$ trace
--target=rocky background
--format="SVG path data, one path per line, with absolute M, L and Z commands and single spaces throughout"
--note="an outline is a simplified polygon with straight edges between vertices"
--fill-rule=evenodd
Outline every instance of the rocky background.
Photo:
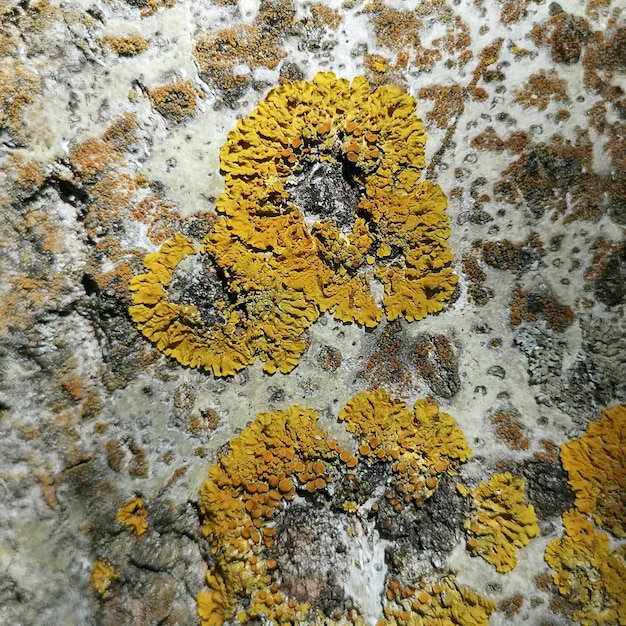
M 613 434 L 610 470 L 601 471 L 600 488 L 616 497 L 615 526 L 574 501 L 580 490 L 563 466 L 562 444 L 580 439 L 606 408 L 626 402 L 624 311 L 626 300 L 626 95 L 626 20 L 621 1 L 460 0 L 305 2 L 297 0 L 183 0 L 1 1 L 0 19 L 0 622 L 8 624 L 199 624 L 196 599 L 212 561 L 210 538 L 203 537 L 198 506 L 200 487 L 220 453 L 260 413 L 297 405 L 317 410 L 324 431 L 349 444 L 338 410 L 360 391 L 382 388 L 409 404 L 428 396 L 456 420 L 474 454 L 460 472 L 464 483 L 473 487 L 504 470 L 524 478 L 525 501 L 534 506 L 540 533 L 517 552 L 518 566 L 506 575 L 466 551 L 466 505 L 453 484 L 444 483 L 425 507 L 410 507 L 376 526 L 381 542 L 369 546 L 370 561 L 356 564 L 331 515 L 330 499 L 304 499 L 285 511 L 276 541 L 286 588 L 303 595 L 297 580 L 317 578 L 320 584 L 308 599 L 319 614 L 350 621 L 350 605 L 364 610 L 373 591 L 390 594 L 393 575 L 407 576 L 404 554 L 426 572 L 456 572 L 457 580 L 498 604 L 488 624 L 570 624 L 581 618 L 582 597 L 562 590 L 544 556 L 547 545 L 564 535 L 562 515 L 576 506 L 610 536 L 613 575 L 624 571 L 624 425 Z M 458 289 L 445 311 L 416 322 L 383 320 L 373 331 L 323 315 L 308 331 L 308 350 L 291 374 L 265 374 L 258 362 L 234 376 L 222 378 L 180 366 L 143 337 L 128 316 L 130 277 L 142 272 L 142 259 L 177 233 L 200 240 L 216 220 L 214 201 L 223 189 L 218 153 L 230 130 L 279 83 L 311 78 L 321 70 L 349 79 L 363 74 L 372 86 L 396 84 L 415 98 L 427 133 L 425 177 L 440 185 L 447 196 Z M 598 564 L 587 562 L 583 587 L 590 591 L 588 623 L 626 623 L 626 589 L 611 590 Z M 324 570 L 337 552 L 337 579 Z M 310 545 L 297 536 L 301 525 L 308 526 Z M 361 584 L 344 585 L 362 567 Z

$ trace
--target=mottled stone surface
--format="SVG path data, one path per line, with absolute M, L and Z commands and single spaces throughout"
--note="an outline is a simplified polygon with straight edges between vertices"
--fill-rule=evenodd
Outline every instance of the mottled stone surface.
M 361 508 L 353 517 L 340 511 L 345 496 L 361 505 L 390 478 L 388 470 L 361 472 L 354 484 L 334 485 L 324 498 L 301 501 L 280 515 L 276 561 L 285 568 L 286 588 L 332 614 L 361 608 L 371 620 L 388 579 L 457 571 L 458 581 L 501 604 L 489 624 L 570 624 L 572 611 L 550 582 L 543 554 L 546 543 L 561 532 L 560 517 L 574 502 L 558 457 L 558 446 L 582 433 L 603 407 L 626 401 L 625 276 L 626 171 L 625 14 L 620 1 L 445 0 L 364 2 L 134 0 L 5 2 L 0 6 L 0 602 L 0 623 L 93 625 L 198 624 L 196 599 L 212 556 L 197 513 L 198 489 L 218 454 L 259 412 L 299 405 L 319 410 L 321 427 L 348 446 L 351 439 L 335 418 L 340 407 L 360 390 L 383 387 L 409 403 L 428 395 L 455 418 L 475 453 L 458 478 L 472 487 L 503 468 L 526 478 L 527 500 L 535 506 L 541 534 L 519 553 L 518 569 L 504 576 L 466 553 L 462 528 L 465 505 L 450 481 L 422 506 L 380 511 L 377 524 Z M 130 277 L 142 271 L 142 258 L 178 232 L 200 243 L 216 221 L 214 201 L 223 188 L 218 155 L 229 131 L 281 80 L 311 79 L 320 70 L 349 78 L 364 74 L 372 85 L 396 84 L 416 98 L 427 134 L 425 175 L 447 193 L 458 290 L 445 311 L 413 323 L 384 321 L 372 331 L 322 316 L 308 331 L 308 349 L 293 373 L 267 376 L 257 364 L 223 380 L 180 366 L 143 338 L 128 316 Z M 339 224 L 350 227 L 353 190 L 340 172 L 323 167 L 294 183 L 293 195 L 315 219 L 343 206 Z M 206 322 L 216 319 L 212 301 L 224 297 L 223 282 L 206 254 L 178 269 L 168 291 L 171 300 L 197 305 Z M 139 537 L 115 520 L 118 509 L 138 495 L 147 508 L 148 530 Z M 102 595 L 91 584 L 93 563 L 104 558 L 119 576 Z M 351 202 L 335 203 L 330 189 L 338 189 Z M 514 417 L 505 423 L 492 417 L 505 411 Z M 360 548 L 371 560 L 353 564 Z M 340 582 L 353 563 L 348 587 Z M 337 551 L 338 571 L 328 565 Z

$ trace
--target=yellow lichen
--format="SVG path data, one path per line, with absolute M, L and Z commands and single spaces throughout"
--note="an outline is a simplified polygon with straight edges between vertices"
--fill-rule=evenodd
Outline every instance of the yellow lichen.
M 529 544 L 530 539 L 538 534 L 539 530 L 533 505 L 526 505 L 524 498 L 524 480 L 520 477 L 514 477 L 508 472 L 493 475 L 488 483 L 480 483 L 477 488 L 470 491 L 472 499 L 472 509 L 464 525 L 468 537 L 467 544 L 468 549 L 473 556 L 480 556 L 488 562 L 495 566 L 498 572 L 509 572 L 517 566 L 517 549 Z
M 412 494 L 411 499 L 418 503 L 431 496 L 437 487 L 439 475 L 445 473 L 454 474 L 459 465 L 470 458 L 471 451 L 462 432 L 451 416 L 439 411 L 436 402 L 418 399 L 411 411 L 403 401 L 393 399 L 384 389 L 371 392 L 362 392 L 346 403 L 339 414 L 339 419 L 345 421 L 347 430 L 358 437 L 361 443 L 360 454 L 372 460 L 387 460 L 393 463 L 394 478 L 392 484 L 400 494 Z
M 217 376 L 231 375 L 251 363 L 252 355 L 248 340 L 249 334 L 235 309 L 224 302 L 215 303 L 216 308 L 222 313 L 224 323 L 206 328 L 195 306 L 175 303 L 168 300 L 165 288 L 171 281 L 174 270 L 183 259 L 200 251 L 181 235 L 176 234 L 173 239 L 165 243 L 158 252 L 147 255 L 143 262 L 149 272 L 131 278 L 130 287 L 133 304 L 129 309 L 130 316 L 144 335 L 156 344 L 158 348 L 184 365 L 210 370 Z
M 581 438 L 564 444 L 561 448 L 561 458 L 564 469 L 568 472 L 568 481 L 576 493 L 575 505 L 579 511 L 593 517 L 595 522 L 608 530 L 617 537 L 626 538 L 626 404 L 602 410 L 600 422 L 590 422 L 585 433 Z
M 221 164 L 227 189 L 217 201 L 217 209 L 224 213 L 231 237 L 220 241 L 208 240 L 218 259 L 235 237 L 260 256 L 273 251 L 268 264 L 322 311 L 331 311 L 338 319 L 374 326 L 382 317 L 369 288 L 373 273 L 385 286 L 385 307 L 391 320 L 403 315 L 410 321 L 442 309 L 451 295 L 457 280 L 450 267 L 452 257 L 446 244 L 449 228 L 445 196 L 438 186 L 419 180 L 424 163 L 424 128 L 415 114 L 415 101 L 396 87 L 386 86 L 371 90 L 365 78 L 357 77 L 352 84 L 329 73 L 319 73 L 311 82 L 297 81 L 272 90 L 265 99 L 248 117 L 241 119 L 221 151 Z M 345 226 L 332 214 L 307 224 L 306 208 L 293 203 L 299 201 L 294 186 L 317 164 L 348 171 L 347 177 L 364 190 L 357 201 L 364 217 L 347 214 Z M 376 254 L 382 247 L 388 250 L 387 255 Z
M 235 614 L 235 594 L 247 594 L 252 602 L 248 615 L 261 600 L 259 596 L 270 583 L 270 573 L 273 563 L 264 556 L 264 548 L 272 544 L 273 515 L 277 504 L 293 499 L 297 487 L 306 490 L 313 477 L 324 478 L 326 468 L 320 459 L 337 454 L 330 450 L 325 433 L 316 426 L 318 413 L 292 406 L 289 410 L 260 414 L 252 424 L 230 443 L 228 454 L 220 457 L 209 473 L 209 478 L 201 488 L 199 507 L 203 520 L 203 533 L 211 538 L 212 553 L 217 564 L 206 573 L 209 590 L 198 595 L 199 611 L 203 626 L 218 626 Z M 268 607 L 262 602 L 267 618 L 271 618 L 279 608 L 292 617 L 303 614 L 309 607 L 285 599 L 282 603 Z M 317 488 L 313 479 L 313 491 Z
M 129 527 L 136 536 L 142 535 L 148 529 L 147 511 L 144 507 L 142 498 L 137 498 L 132 499 L 122 506 L 116 516 L 116 521 Z
M 358 504 L 356 502 L 347 500 L 342 503 L 342 508 L 346 513 L 353 514 L 357 512 L 359 508 Z
M 395 484 L 422 481 L 422 500 L 436 488 L 437 476 L 445 472 L 452 473 L 471 453 L 451 416 L 439 413 L 435 404 L 418 401 L 413 411 L 381 390 L 372 395 L 360 394 L 342 408 L 341 416 L 358 439 L 355 452 L 344 448 L 317 426 L 318 413 L 294 406 L 287 410 L 261 414 L 236 438 L 230 442 L 228 453 L 218 458 L 201 490 L 199 508 L 203 521 L 203 534 L 210 538 L 214 565 L 207 572 L 208 590 L 198 594 L 198 609 L 203 626 L 219 626 L 236 614 L 238 598 L 249 598 L 237 615 L 241 622 L 261 616 L 268 623 L 305 623 L 310 608 L 307 602 L 298 602 L 282 589 L 280 566 L 266 551 L 275 545 L 276 515 L 287 507 L 298 491 L 302 496 L 326 491 L 329 483 L 339 480 L 353 481 L 359 463 L 390 463 Z M 408 609 L 416 624 L 438 624 L 436 620 L 448 617 L 452 624 L 484 624 L 496 605 L 447 579 L 434 588 L 432 599 Z M 361 502 L 343 499 L 334 509 L 336 515 L 357 515 Z M 394 624 L 394 612 L 400 604 L 385 607 L 383 623 Z M 355 611 L 351 611 L 350 623 L 361 624 L 364 619 Z M 324 623 L 335 623 L 321 614 Z
M 552 575 L 559 591 L 578 607 L 572 616 L 584 626 L 626 624 L 626 546 L 622 545 L 612 553 L 608 536 L 604 532 L 596 531 L 593 525 L 579 511 L 571 510 L 563 515 L 565 534 L 561 539 L 555 539 L 548 544 L 545 554 L 545 559 L 549 566 L 555 570 Z
M 100 559 L 94 562 L 92 571 L 91 582 L 92 586 L 98 591 L 101 597 L 105 597 L 113 580 L 119 579 L 119 574 L 116 573 L 114 568 L 104 559 Z
M 216 204 L 222 215 L 206 238 L 202 249 L 214 262 L 236 307 L 218 301 L 215 306 L 225 322 L 219 337 L 208 336 L 219 331 L 205 328 L 195 309 L 168 303 L 163 288 L 171 278 L 171 270 L 147 273 L 130 282 L 133 295 L 132 317 L 159 348 L 184 364 L 212 370 L 215 375 L 230 375 L 259 356 L 267 372 L 293 370 L 307 346 L 303 334 L 327 310 L 339 320 L 374 327 L 382 318 L 383 310 L 377 304 L 371 287 L 376 279 L 384 286 L 383 306 L 390 320 L 402 316 L 412 321 L 443 309 L 453 293 L 457 279 L 451 268 L 452 256 L 446 242 L 450 231 L 445 196 L 439 187 L 420 178 L 424 163 L 425 130 L 415 114 L 416 102 L 397 87 L 385 86 L 373 90 L 362 76 L 351 83 L 330 73 L 320 73 L 311 81 L 287 82 L 270 92 L 251 114 L 241 119 L 221 150 L 220 161 L 226 188 Z M 332 182 L 340 179 L 337 203 L 346 205 L 330 209 L 327 215 L 310 216 L 302 195 L 318 170 Z M 151 266 L 181 246 L 186 250 L 169 269 L 193 251 L 192 244 L 180 237 L 165 245 L 159 254 L 147 257 Z M 215 357 L 205 355 L 212 345 L 220 349 L 236 327 L 237 344 L 224 350 L 233 361 L 229 366 L 215 365 Z M 341 199 L 341 189 L 355 197 Z M 312 184 L 327 184 L 323 178 Z
M 463 586 L 457 584 L 454 576 L 450 575 L 428 584 L 421 581 L 417 588 L 394 589 L 386 595 L 391 601 L 386 604 L 384 610 L 386 620 L 378 620 L 385 626 L 474 626 L 487 626 L 490 615 L 496 611 L 497 606 L 495 601 L 480 595 Z

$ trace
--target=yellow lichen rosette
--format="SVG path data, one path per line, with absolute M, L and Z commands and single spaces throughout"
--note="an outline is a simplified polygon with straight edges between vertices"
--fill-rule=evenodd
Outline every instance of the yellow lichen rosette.
M 249 115 L 238 122 L 220 153 L 226 189 L 217 202 L 217 209 L 226 215 L 225 225 L 230 237 L 208 235 L 207 244 L 217 259 L 222 259 L 233 239 L 239 241 L 267 259 L 268 267 L 322 311 L 330 311 L 337 319 L 375 327 L 383 314 L 372 293 L 371 284 L 375 277 L 385 287 L 383 306 L 389 319 L 404 317 L 411 322 L 442 309 L 450 298 L 458 279 L 451 269 L 452 256 L 446 242 L 450 232 L 446 198 L 440 187 L 420 178 L 425 163 L 424 148 L 426 137 L 421 120 L 415 115 L 416 102 L 396 86 L 383 86 L 372 90 L 364 77 L 356 77 L 352 83 L 329 72 L 317 74 L 312 81 L 288 82 L 275 89 Z M 338 171 L 357 196 L 353 215 L 342 223 L 331 213 L 318 219 L 305 215 L 308 207 L 299 206 L 298 187 L 303 185 L 311 169 L 325 167 L 331 187 Z
M 158 348 L 184 365 L 208 370 L 217 376 L 230 375 L 250 364 L 253 358 L 246 328 L 234 306 L 226 307 L 224 303 L 215 303 L 223 309 L 223 324 L 207 328 L 200 316 L 196 307 L 170 301 L 165 288 L 170 284 L 175 269 L 185 258 L 202 251 L 183 236 L 176 234 L 173 239 L 164 243 L 160 250 L 144 257 L 144 265 L 148 271 L 131 279 L 129 287 L 133 304 L 129 308 L 130 316 L 143 334 L 156 344 Z
M 446 197 L 439 186 L 420 178 L 424 162 L 425 133 L 413 98 L 392 85 L 371 89 L 366 79 L 358 76 L 351 83 L 330 73 L 320 73 L 311 81 L 287 82 L 274 90 L 232 130 L 220 153 L 220 165 L 225 178 L 225 190 L 215 203 L 221 215 L 200 247 L 179 234 L 143 260 L 148 271 L 130 282 L 132 305 L 129 313 L 143 334 L 181 364 L 204 369 L 218 376 L 231 375 L 260 358 L 267 373 L 292 371 L 308 345 L 304 334 L 323 312 L 329 312 L 339 321 L 373 327 L 379 323 L 384 312 L 390 320 L 402 317 L 411 322 L 443 309 L 451 297 L 457 281 L 447 240 L 450 231 Z M 222 278 L 228 298 L 207 305 L 214 306 L 222 322 L 206 325 L 196 306 L 170 301 L 166 289 L 178 264 L 189 255 L 207 253 Z M 377 300 L 373 286 L 377 281 L 384 295 Z
M 282 560 L 301 559 L 300 554 L 286 554 L 275 545 L 281 540 L 281 532 L 296 533 L 293 525 L 280 519 L 292 506 L 301 507 L 304 499 L 309 499 L 312 513 L 306 517 L 313 526 L 317 523 L 315 511 L 322 515 L 332 515 L 332 526 L 342 526 L 342 516 L 355 516 L 362 507 L 374 515 L 379 505 L 369 502 L 371 494 L 352 494 L 356 499 L 345 500 L 339 487 L 344 481 L 357 481 L 356 472 L 384 466 L 389 470 L 388 479 L 381 479 L 386 492 L 383 498 L 397 511 L 399 507 L 420 505 L 434 494 L 439 479 L 445 474 L 453 475 L 472 454 L 462 432 L 451 416 L 440 412 L 434 402 L 418 401 L 412 410 L 402 401 L 396 400 L 383 390 L 357 395 L 344 406 L 339 415 L 355 438 L 354 449 L 344 448 L 317 425 L 319 414 L 314 410 L 297 407 L 260 414 L 241 434 L 230 442 L 228 452 L 218 458 L 201 488 L 199 509 L 203 522 L 203 533 L 210 539 L 213 564 L 207 571 L 207 589 L 198 594 L 198 610 L 203 626 L 219 626 L 236 615 L 241 624 L 260 617 L 266 624 L 365 624 L 364 618 L 353 608 L 340 618 L 322 615 L 321 608 L 309 605 L 310 596 L 297 598 L 290 594 L 292 573 Z M 407 623 L 487 625 L 489 614 L 495 610 L 495 603 L 458 585 L 450 574 L 424 583 L 419 597 L 396 593 L 390 587 L 381 599 L 380 623 L 391 626 Z M 315 534 L 311 527 L 302 535 L 309 538 Z

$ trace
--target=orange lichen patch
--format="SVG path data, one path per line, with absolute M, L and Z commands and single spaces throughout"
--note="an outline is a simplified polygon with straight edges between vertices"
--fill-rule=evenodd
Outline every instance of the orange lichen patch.
M 457 360 L 451 344 L 444 335 L 419 335 L 410 356 L 410 360 L 417 374 L 429 387 L 435 393 L 446 398 L 451 398 L 459 390 L 460 382 Z
M 129 286 L 133 303 L 129 309 L 130 316 L 143 334 L 156 344 L 158 348 L 184 365 L 206 369 L 218 376 L 232 375 L 252 362 L 252 352 L 249 344 L 251 335 L 245 322 L 234 308 L 222 301 L 215 303 L 223 321 L 207 328 L 195 306 L 170 302 L 165 289 L 172 279 L 173 272 L 183 259 L 200 251 L 191 242 L 181 235 L 175 235 L 173 239 L 165 243 L 158 252 L 147 255 L 143 261 L 148 273 L 135 276 L 131 279 Z
M 468 25 L 443 2 L 422 3 L 416 11 L 395 9 L 379 0 L 366 4 L 366 10 L 373 15 L 371 19 L 379 43 L 396 53 L 396 65 L 406 65 L 409 61 L 421 71 L 430 71 L 436 62 L 446 58 L 449 63 L 462 68 L 473 56 L 469 47 L 471 42 Z M 433 17 L 441 24 L 445 25 L 444 35 L 433 40 L 428 47 L 422 39 L 422 28 L 423 18 Z
M 408 624 L 416 626 L 437 626 L 445 624 L 451 626 L 487 626 L 490 615 L 497 610 L 496 601 L 484 597 L 463 586 L 457 584 L 455 576 L 449 575 L 429 584 L 420 580 L 418 593 L 411 587 L 402 587 L 398 581 L 391 581 L 387 595 L 388 603 L 384 606 L 385 620 L 380 620 L 384 626 L 404 626 Z
M 152 103 L 158 112 L 166 118 L 170 120 L 178 123 L 194 117 L 196 113 L 196 99 L 199 94 L 190 81 L 177 81 L 154 88 L 149 90 L 149 96 Z
M 99 593 L 101 597 L 105 597 L 113 580 L 119 579 L 119 575 L 110 563 L 104 559 L 99 559 L 94 562 L 92 570 L 91 583 L 92 587 Z
M 514 616 L 518 614 L 524 602 L 524 596 L 520 594 L 516 594 L 512 596 L 504 599 L 498 603 L 498 612 L 504 614 L 509 620 L 514 618 Z
M 523 241 L 516 244 L 507 239 L 494 242 L 488 241 L 478 242 L 474 242 L 474 246 L 482 248 L 482 260 L 492 267 L 503 270 L 508 270 L 520 275 L 528 270 L 539 261 L 539 258 L 545 256 L 545 250 L 542 242 L 537 233 L 533 232 Z
M 427 120 L 438 125 L 439 127 L 448 129 L 444 142 L 449 142 L 456 126 L 456 121 L 463 111 L 466 100 L 471 99 L 478 101 L 486 100 L 487 95 L 485 91 L 477 86 L 478 82 L 488 70 L 487 68 L 498 61 L 502 40 L 498 39 L 480 51 L 479 62 L 474 70 L 470 83 L 465 88 L 457 85 L 435 86 L 422 88 L 419 93 L 420 98 L 433 100 L 434 106 L 427 116 Z M 429 172 L 435 166 L 429 166 Z M 452 125 L 449 120 L 453 120 Z
M 22 192 L 27 195 L 33 194 L 45 184 L 45 172 L 41 164 L 35 161 L 26 161 L 23 156 L 17 152 L 13 152 L 7 156 L 2 168 L 12 180 L 16 182 Z
M 148 42 L 142 37 L 138 35 L 133 35 L 129 36 L 122 36 L 118 37 L 110 36 L 103 37 L 103 43 L 119 56 L 134 56 L 146 51 L 148 47 Z
M 402 354 L 402 339 L 400 322 L 396 321 L 388 324 L 380 335 L 376 342 L 376 349 L 367 362 L 364 369 L 359 372 L 359 376 L 363 377 L 373 389 L 384 387 L 393 391 L 399 395 L 403 395 L 412 388 L 412 378 L 410 370 L 404 362 Z
M 55 510 L 58 506 L 58 501 L 56 495 L 55 484 L 55 480 L 51 474 L 43 467 L 34 470 L 34 475 L 39 481 L 43 497 L 50 508 Z M 28 432 L 24 434 L 27 440 L 30 436 L 39 436 L 39 432 L 33 433 Z
M 433 109 L 427 113 L 427 121 L 441 128 L 447 128 L 451 119 L 463 112 L 464 108 L 464 104 L 467 97 L 465 90 L 460 87 L 456 86 L 445 86 L 425 87 L 420 90 L 419 95 L 420 99 L 425 99 L 432 100 L 434 104 Z
M 310 23 L 313 27 L 320 28 L 328 28 L 335 31 L 339 26 L 343 18 L 339 10 L 328 7 L 321 3 L 313 3 L 309 5 L 310 19 Z
M 125 503 L 116 515 L 116 520 L 120 523 L 124 524 L 129 527 L 136 536 L 142 535 L 148 529 L 147 511 L 144 507 L 142 498 L 137 497 Z
M 386 391 L 381 389 L 373 392 L 362 392 L 346 403 L 339 413 L 339 419 L 345 421 L 347 430 L 358 437 L 368 448 L 365 458 L 387 460 L 393 463 L 392 468 L 394 475 L 392 482 L 396 494 L 389 493 L 390 500 L 396 500 L 399 494 L 403 500 L 409 494 L 409 501 L 421 502 L 432 495 L 438 483 L 437 476 L 446 473 L 454 474 L 459 465 L 471 457 L 471 451 L 461 431 L 452 417 L 439 411 L 436 403 L 418 399 L 411 411 L 404 402 L 392 399 Z
M 23 116 L 26 108 L 33 102 L 40 89 L 39 77 L 28 71 L 18 60 L 5 58 L 0 61 L 0 127 L 8 130 L 15 141 L 23 141 Z
M 138 132 L 139 126 L 135 115 L 131 113 L 127 113 L 116 117 L 108 128 L 104 132 L 102 136 L 103 140 L 111 144 L 118 150 L 125 151 L 133 149 L 136 145 L 138 138 Z
M 488 562 L 495 566 L 497 571 L 503 573 L 513 570 L 517 564 L 517 549 L 527 545 L 539 532 L 534 507 L 525 503 L 524 496 L 524 480 L 520 477 L 515 477 L 508 472 L 502 474 L 494 474 L 488 483 L 480 483 L 477 488 L 470 491 L 472 502 L 472 509 L 464 524 L 468 539 L 467 548 L 473 556 L 480 556 Z
M 238 96 L 250 83 L 255 69 L 261 67 L 275 68 L 285 53 L 281 48 L 281 38 L 293 19 L 293 9 L 291 0 L 263 0 L 254 23 L 250 25 L 239 25 L 204 35 L 195 44 L 193 54 L 202 77 L 211 81 L 230 96 Z M 235 73 L 236 66 L 247 66 L 249 73 Z
M 396 54 L 396 61 L 394 63 L 383 55 L 366 53 L 363 60 L 366 75 L 368 80 L 372 86 L 377 87 L 386 84 L 394 84 L 401 85 L 407 81 L 403 73 L 407 68 L 410 55 L 405 51 L 398 51 Z
M 531 37 L 537 46 L 547 45 L 550 49 L 554 62 L 571 64 L 579 61 L 583 48 L 591 33 L 588 21 L 584 18 L 575 15 L 560 11 L 546 22 L 538 24 L 531 30 Z
M 593 288 L 596 298 L 608 306 L 614 306 L 620 304 L 625 296 L 625 290 L 621 283 L 620 265 L 626 257 L 626 242 L 616 241 L 598 237 L 594 242 L 591 248 L 593 255 L 588 267 L 584 271 L 584 278 L 592 284 L 585 285 L 585 291 L 589 291 Z
M 580 130 L 575 141 L 567 141 L 559 135 L 555 135 L 548 141 L 541 144 L 529 144 L 515 162 L 502 172 L 503 178 L 493 186 L 498 190 L 502 200 L 511 203 L 517 202 L 521 195 L 534 217 L 541 217 L 545 212 L 552 213 L 555 220 L 559 214 L 565 214 L 565 224 L 576 219 L 598 220 L 604 213 L 602 208 L 604 185 L 601 177 L 593 173 L 593 146 L 587 130 Z
M 506 139 L 500 138 L 493 127 L 489 126 L 485 131 L 472 139 L 471 145 L 476 148 L 498 152 L 508 150 L 514 153 L 519 153 L 525 148 L 528 143 L 527 135 L 522 131 L 513 133 Z
M 564 469 L 568 472 L 569 482 L 576 494 L 575 504 L 578 510 L 593 517 L 595 522 L 608 530 L 617 537 L 626 538 L 626 405 L 619 405 L 602 411 L 600 422 L 589 422 L 585 433 L 581 438 L 564 444 L 561 448 L 561 458 Z
M 620 123 L 616 123 L 611 126 L 609 139 L 605 146 L 605 148 L 611 156 L 611 175 L 603 180 L 607 186 L 614 208 L 611 212 L 614 216 L 619 216 L 621 207 L 621 217 L 617 221 L 623 223 L 624 207 L 626 207 L 626 124 Z M 622 105 L 616 104 L 616 108 Z
M 479 60 L 472 74 L 471 80 L 465 87 L 445 85 L 434 86 L 421 89 L 419 93 L 420 98 L 427 98 L 433 101 L 434 105 L 427 118 L 446 130 L 445 136 L 442 142 L 442 147 L 430 162 L 426 171 L 427 177 L 432 177 L 436 169 L 440 164 L 446 149 L 452 144 L 452 140 L 457 128 L 458 121 L 462 115 L 466 100 L 484 101 L 487 97 L 486 91 L 477 85 L 481 78 L 486 78 L 489 74 L 491 66 L 498 61 L 503 41 L 501 37 L 483 48 L 479 55 Z
M 579 511 L 571 510 L 563 514 L 565 534 L 562 538 L 551 541 L 546 548 L 545 560 L 554 571 L 552 577 L 561 594 L 578 608 L 573 614 L 573 618 L 584 626 L 623 624 L 626 613 L 626 547 L 622 545 L 612 553 L 608 536 L 604 533 L 598 531 Z
M 583 61 L 585 86 L 590 90 L 598 92 L 609 101 L 615 101 L 623 98 L 623 90 L 617 86 L 618 77 L 625 70 L 624 54 L 626 47 L 626 29 L 615 14 L 608 19 L 605 27 L 601 30 L 593 32 L 590 36 L 586 46 Z
M 176 4 L 176 0 L 139 0 L 137 3 L 133 0 L 127 0 L 130 5 L 141 7 L 140 16 L 143 17 L 148 17 L 154 14 L 160 7 L 170 8 Z
M 374 26 L 379 43 L 384 46 L 392 50 L 406 49 L 408 47 L 414 47 L 419 44 L 419 32 L 421 25 L 421 21 L 415 12 L 396 10 L 386 5 L 379 0 L 376 0 L 367 6 L 368 11 L 373 14 L 372 22 Z
M 524 322 L 534 321 L 540 318 L 545 320 L 547 326 L 558 332 L 562 332 L 573 323 L 574 315 L 572 309 L 555 301 L 549 293 L 539 291 L 527 293 L 517 283 L 513 289 L 510 305 L 510 324 L 512 329 Z
M 121 164 L 124 156 L 123 151 L 117 147 L 114 143 L 103 139 L 90 139 L 73 147 L 70 152 L 69 158 L 72 168 L 76 175 L 86 182 L 95 182 L 96 177 L 103 175 L 107 170 Z
M 533 74 L 528 80 L 524 88 L 516 92 L 516 100 L 525 108 L 532 106 L 536 106 L 540 110 L 545 110 L 550 102 L 568 102 L 569 100 L 565 81 L 559 77 L 555 71 L 540 70 L 538 74 Z
M 494 428 L 495 434 L 497 438 L 513 450 L 526 450 L 529 446 L 529 440 L 524 431 L 523 423 L 520 418 L 519 412 L 515 410 L 502 410 L 492 413 L 489 418 Z
M 467 286 L 468 300 L 479 306 L 484 306 L 493 295 L 492 290 L 484 286 L 487 276 L 480 264 L 477 257 L 478 253 L 478 249 L 474 247 L 471 252 L 463 255 L 462 260 L 462 270 L 468 282 Z
M 59 9 L 48 0 L 36 0 L 25 7 L 18 13 L 12 11 L 8 4 L 2 11 L 4 15 L 10 16 L 10 20 L 5 21 L 5 28 L 8 21 L 15 24 L 21 32 L 35 33 L 41 35 L 53 25 L 58 17 Z M 31 53 L 37 44 L 28 43 L 26 49 Z
M 519 21 L 520 18 L 526 16 L 529 3 L 530 5 L 530 0 L 502 0 L 503 7 L 501 11 L 500 18 L 501 24 L 510 25 Z

